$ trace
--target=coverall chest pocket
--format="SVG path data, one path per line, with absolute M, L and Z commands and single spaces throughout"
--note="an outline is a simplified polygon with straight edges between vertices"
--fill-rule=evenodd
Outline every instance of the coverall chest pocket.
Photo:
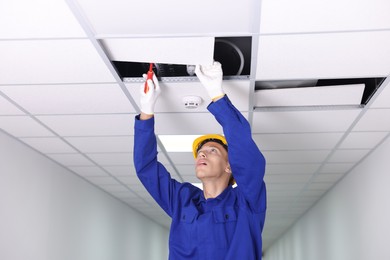
M 225 248 L 229 246 L 235 232 L 237 224 L 237 210 L 233 206 L 229 207 L 221 207 L 213 209 L 213 216 L 215 224 L 215 230 L 214 234 L 215 238 L 215 241 L 218 241 L 218 247 Z
M 193 239 L 195 234 L 195 221 L 198 215 L 197 211 L 191 208 L 184 208 L 178 216 L 178 218 L 173 224 L 172 222 L 170 237 L 170 242 L 182 248 L 190 248 Z

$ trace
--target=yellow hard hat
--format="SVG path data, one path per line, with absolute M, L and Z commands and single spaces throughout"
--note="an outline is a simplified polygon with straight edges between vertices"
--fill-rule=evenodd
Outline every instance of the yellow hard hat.
M 196 159 L 198 150 L 206 143 L 211 141 L 219 143 L 227 150 L 227 142 L 224 136 L 216 134 L 209 134 L 198 137 L 194 140 L 193 145 L 193 155 Z

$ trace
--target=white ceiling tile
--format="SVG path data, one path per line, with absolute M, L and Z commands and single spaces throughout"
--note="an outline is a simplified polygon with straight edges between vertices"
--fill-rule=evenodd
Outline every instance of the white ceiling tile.
M 133 154 L 131 153 L 95 153 L 93 154 L 88 154 L 86 155 L 92 159 L 92 160 L 101 165 L 133 165 Z
M 375 147 L 379 142 L 383 140 L 383 138 L 387 136 L 388 132 L 352 132 L 344 139 L 339 148 L 342 149 L 370 149 Z
M 272 0 L 262 0 L 261 25 L 260 31 L 263 33 L 283 33 L 306 32 L 331 31 L 346 31 L 351 30 L 355 31 L 390 28 L 390 19 L 387 12 L 390 8 L 390 3 L 387 1 L 379 0 L 365 1 L 343 0 L 318 1 L 302 0 L 293 1 L 285 0 L 274 1 Z
M 267 191 L 271 191 L 270 192 L 282 190 L 282 191 L 289 190 L 299 191 L 300 190 L 304 187 L 305 183 L 301 182 L 303 183 L 268 183 L 267 186 Z
M 0 38 L 4 39 L 29 38 L 58 38 L 73 37 L 85 37 L 86 35 L 67 6 L 65 1 L 59 0 L 37 0 L 33 1 L 25 0 L 15 0 L 1 3 L 0 20 Z
M 90 182 L 96 185 L 119 185 L 118 180 L 117 182 L 114 178 L 107 176 L 108 177 L 100 176 L 89 176 L 85 178 Z
M 188 82 L 160 82 L 160 86 L 162 90 L 159 98 L 156 103 L 155 110 L 156 113 L 169 112 L 190 112 L 194 113 L 204 112 L 208 112 L 207 107 L 211 102 L 211 100 L 206 91 L 199 81 L 192 81 Z M 225 80 L 223 83 L 223 87 L 225 92 L 236 108 L 241 111 L 248 111 L 249 107 L 249 99 L 250 82 L 247 80 Z M 140 88 L 143 88 L 143 83 L 126 83 L 127 88 L 136 102 L 139 107 L 140 105 Z M 190 109 L 185 107 L 183 100 L 185 96 L 197 96 L 201 98 L 202 102 L 199 107 Z
M 123 183 L 127 185 L 138 185 L 142 186 L 142 184 L 138 177 L 136 176 L 118 176 L 117 178 Z
M 300 196 L 305 197 L 321 197 L 326 191 L 327 190 L 319 189 L 307 189 L 303 191 Z
M 374 100 L 370 106 L 370 108 L 390 108 L 390 84 L 388 80 L 387 83 L 388 84 L 384 83 L 382 84 L 386 84 L 380 87 L 384 89 L 380 92 L 380 93 L 378 97 Z
M 73 85 L 36 85 L 0 86 L 0 90 L 17 103 L 32 114 L 86 114 L 109 113 L 134 113 L 135 111 L 131 104 L 117 84 L 77 84 Z
M 342 173 L 333 173 L 335 174 L 329 173 L 324 173 L 316 175 L 315 181 L 318 182 L 331 182 L 336 183 L 336 182 L 345 175 Z
M 105 185 L 103 184 L 98 186 L 109 193 L 126 192 L 130 191 L 124 186 L 120 184 L 116 185 Z
M 48 116 L 37 116 L 43 123 L 47 125 L 57 133 L 63 136 L 104 136 L 127 135 L 134 135 L 134 115 L 123 114 L 111 115 L 70 115 Z
M 257 144 L 260 149 L 265 150 L 290 150 L 325 149 L 331 149 L 335 146 L 342 136 L 342 133 L 299 133 L 295 134 L 253 134 L 253 138 Z
M 85 153 L 108 153 L 115 152 L 130 152 L 133 150 L 134 142 L 134 136 L 108 136 L 106 137 L 73 137 L 65 138 L 66 140 L 82 152 Z
M 338 150 L 334 152 L 329 159 L 329 162 L 332 163 L 342 162 L 343 163 L 357 162 L 361 160 L 370 150 Z
M 309 164 L 308 163 L 304 164 L 277 164 L 279 163 L 274 164 L 270 163 L 267 160 L 266 169 L 266 175 L 289 174 L 311 174 L 317 171 L 321 164 L 317 163 Z
M 331 174 L 344 173 L 351 169 L 354 165 L 354 163 L 348 163 L 342 162 L 344 163 L 327 163 L 321 168 L 319 172 L 322 173 L 327 174 Z
M 334 184 L 334 182 L 314 182 L 310 184 L 307 188 L 310 190 L 323 190 L 325 191 L 331 188 Z
M 263 153 L 266 159 L 267 163 L 316 163 L 323 162 L 327 156 L 330 152 L 329 150 L 307 150 L 303 151 L 263 151 Z
M 390 60 L 381 58 L 384 53 L 390 53 L 390 31 L 376 31 L 373 32 L 339 33 L 317 34 L 283 35 L 274 35 L 260 36 L 259 44 L 258 62 L 256 75 L 256 79 L 260 80 L 305 79 L 335 78 L 374 77 L 388 75 L 389 73 Z
M 161 1 L 151 0 L 147 2 L 135 2 L 118 0 L 102 1 L 97 5 L 94 1 L 88 0 L 77 0 L 92 25 L 95 32 L 100 35 L 153 35 L 180 34 L 186 35 L 193 34 L 214 34 L 217 32 L 225 35 L 230 32 L 238 34 L 247 33 L 251 31 L 253 27 L 253 13 L 256 5 L 253 1 L 247 0 L 243 0 L 239 2 L 232 0 L 218 0 L 214 1 L 200 0 L 189 8 L 188 4 L 178 0 L 172 1 Z M 147 9 L 148 17 L 154 17 L 151 19 L 145 19 L 145 10 Z M 214 22 L 217 16 L 218 22 Z M 153 8 L 148 8 L 149 6 L 153 6 Z
M 27 116 L 0 116 L 0 128 L 12 135 L 18 137 L 30 137 L 45 136 L 47 137 L 55 135 L 52 133 L 33 119 Z
M 269 89 L 259 90 L 255 92 L 255 107 L 275 107 L 298 106 L 325 106 L 348 105 L 360 105 L 362 98 L 365 84 L 352 84 L 350 85 L 346 85 L 314 87 L 282 88 L 284 89 Z
M 70 146 L 59 138 L 57 137 L 43 137 L 35 138 L 29 137 L 31 138 L 20 138 L 20 140 L 43 153 L 73 153 L 78 152 L 75 150 Z
M 74 172 L 81 176 L 85 177 L 96 176 L 105 177 L 109 177 L 109 175 L 100 168 L 96 166 L 70 166 L 69 169 Z
M 301 183 L 303 184 L 309 181 L 312 175 L 310 174 L 266 174 L 265 177 L 265 182 L 267 185 L 271 183 Z
M 355 109 L 353 110 L 333 110 L 323 111 L 325 110 L 317 111 L 286 111 L 282 112 L 278 111 L 266 112 L 255 112 L 253 115 L 253 133 L 288 133 L 305 132 L 303 133 L 312 132 L 339 132 L 346 131 L 357 117 L 360 112 L 360 109 Z
M 131 206 L 131 203 L 134 203 L 137 205 L 141 204 L 141 203 L 145 204 L 145 202 L 139 196 L 132 192 L 128 191 L 129 192 L 112 192 L 111 194 L 116 197 L 120 199 Z M 139 202 L 137 203 L 134 202 Z
M 184 65 L 209 64 L 213 64 L 214 44 L 214 37 L 168 37 L 164 38 L 124 38 L 104 39 L 102 42 L 110 59 L 116 61 L 144 62 L 149 63 L 182 64 Z
M 93 163 L 85 157 L 83 155 L 76 153 L 72 154 L 47 154 L 49 157 L 61 164 L 65 166 L 93 166 Z
M 196 176 L 195 171 L 195 164 L 191 164 L 193 165 L 176 165 L 177 170 L 178 170 L 180 175 L 184 177 L 185 176 Z
M 2 58 L 0 61 L 0 71 L 2 71 L 2 76 L 0 79 L 0 84 L 33 84 L 70 83 L 112 82 L 115 82 L 114 78 L 92 44 L 88 39 L 77 39 L 73 40 L 45 40 L 23 41 L 0 41 L 0 55 Z
M 274 197 L 278 197 L 289 198 L 294 197 L 299 195 L 299 189 L 287 189 L 269 190 L 268 188 L 268 184 L 267 187 L 267 197 L 269 198 Z
M 119 165 L 114 165 L 116 166 L 103 166 L 104 169 L 114 176 L 120 177 L 122 176 L 126 177 L 128 176 L 133 177 L 131 176 L 136 176 L 135 170 L 134 166 L 127 165 L 123 166 Z
M 23 112 L 17 107 L 4 98 L 5 97 L 0 96 L 0 115 L 24 115 L 25 113 Z M 1 86 L 0 89 L 1 91 Z
M 390 109 L 369 109 L 363 116 L 353 129 L 353 131 L 390 131 Z
M 195 173 L 192 175 L 184 175 L 183 178 L 184 182 L 193 183 L 201 183 L 201 181 L 196 177 Z

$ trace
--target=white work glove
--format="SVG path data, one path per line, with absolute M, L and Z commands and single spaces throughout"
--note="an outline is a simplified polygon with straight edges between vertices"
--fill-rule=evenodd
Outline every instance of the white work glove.
M 151 115 L 154 114 L 154 107 L 157 99 L 161 92 L 160 86 L 156 76 L 153 73 L 153 81 L 149 79 L 147 82 L 149 89 L 147 93 L 144 93 L 144 89 L 145 83 L 143 83 L 140 87 L 140 96 L 141 94 L 140 103 L 140 108 L 143 113 Z M 147 75 L 145 73 L 143 76 L 145 80 L 147 79 Z
M 211 65 L 207 65 L 203 66 L 201 65 L 197 65 L 195 69 L 195 72 L 200 81 L 207 91 L 212 100 L 219 97 L 224 96 L 225 94 L 222 88 L 223 73 L 221 64 L 219 62 L 215 62 Z

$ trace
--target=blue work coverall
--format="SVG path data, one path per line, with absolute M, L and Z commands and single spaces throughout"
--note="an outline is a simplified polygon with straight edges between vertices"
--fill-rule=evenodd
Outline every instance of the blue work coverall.
M 228 156 L 231 169 L 237 183 L 237 187 L 228 186 L 217 198 L 205 199 L 203 191 L 189 183 L 181 183 L 171 178 L 165 167 L 157 159 L 157 145 L 154 130 L 154 118 L 147 120 L 140 120 L 138 115 L 135 121 L 134 163 L 137 174 L 142 183 L 160 206 L 172 219 L 169 241 L 169 260 L 195 259 L 204 260 L 257 260 L 262 258 L 262 239 L 261 235 L 264 225 L 266 210 L 266 188 L 263 179 L 265 171 L 265 159 L 252 138 L 249 123 L 232 104 L 226 95 L 221 99 L 212 103 L 207 107 L 222 127 L 228 143 Z

